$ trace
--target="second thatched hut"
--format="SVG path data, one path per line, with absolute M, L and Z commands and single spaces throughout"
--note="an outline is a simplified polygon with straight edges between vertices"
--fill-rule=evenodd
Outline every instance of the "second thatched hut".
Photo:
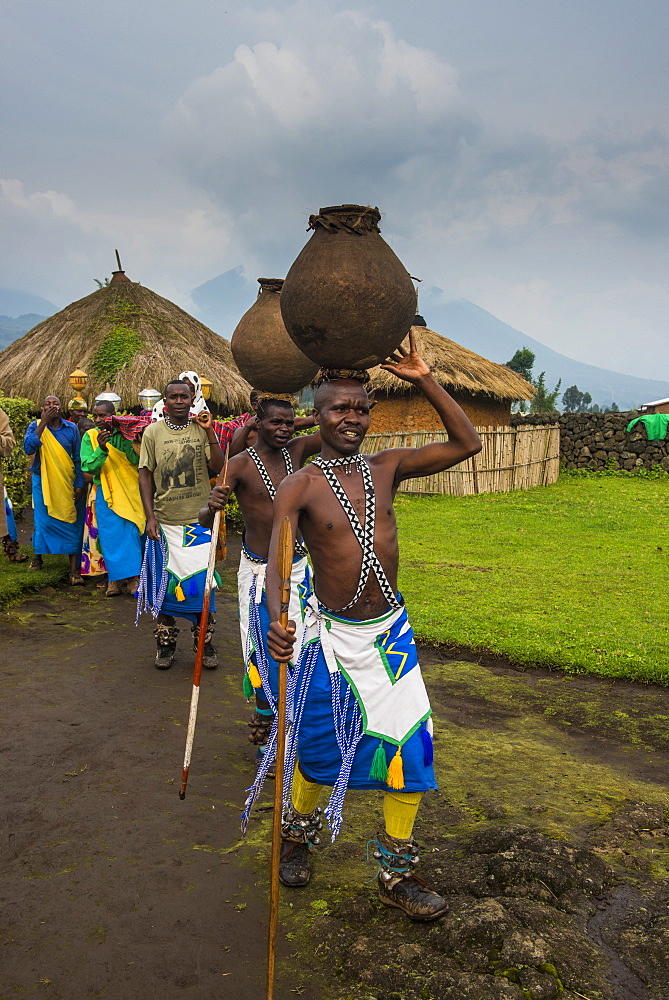
M 186 369 L 205 374 L 212 384 L 210 400 L 224 413 L 241 412 L 247 408 L 250 386 L 241 376 L 234 362 L 229 342 L 205 326 L 173 303 L 147 288 L 128 279 L 122 271 L 116 271 L 108 285 L 77 301 L 40 323 L 0 353 L 0 388 L 5 395 L 24 397 L 39 403 L 49 394 L 58 395 L 65 406 L 72 393 L 68 377 L 75 368 L 84 368 L 89 378 L 83 394 L 91 405 L 93 400 L 108 384 L 121 398 L 121 408 L 137 407 L 139 392 L 148 386 L 162 392 L 167 381 Z
M 456 400 L 475 426 L 501 426 L 510 424 L 512 402 L 533 397 L 535 390 L 527 381 L 507 367 L 489 360 L 428 328 L 416 316 L 416 324 L 412 328 L 418 351 L 430 367 L 435 378 Z M 370 431 L 374 433 L 405 432 L 424 430 L 443 430 L 443 426 L 436 412 L 421 393 L 390 373 L 376 367 L 371 370 L 370 388 L 374 387 L 377 404 L 373 409 Z M 408 339 L 402 345 L 408 349 Z

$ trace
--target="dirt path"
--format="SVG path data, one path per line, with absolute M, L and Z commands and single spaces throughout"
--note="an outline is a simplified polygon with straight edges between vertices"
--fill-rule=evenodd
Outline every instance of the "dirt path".
M 224 594 L 218 620 L 230 622 L 220 637 L 221 668 L 204 676 L 191 784 L 184 803 L 177 796 L 190 695 L 193 659 L 188 628 L 182 631 L 174 667 L 165 673 L 153 669 L 154 642 L 148 619 L 134 627 L 134 602 L 126 596 L 112 600 L 89 588 L 45 593 L 2 616 L 2 757 L 4 781 L 1 890 L 3 896 L 1 997 L 45 996 L 52 1000 L 147 997 L 162 1000 L 178 997 L 256 999 L 263 994 L 266 929 L 266 885 L 264 865 L 252 865 L 253 843 L 244 847 L 246 865 L 239 858 L 239 816 L 252 769 L 253 749 L 246 739 L 248 708 L 239 694 L 240 671 L 234 602 Z M 276 997 L 294 996 L 281 986 Z M 280 953 L 290 953 L 283 940 Z
M 0 1000 L 31 996 L 60 1000 L 148 998 L 152 1000 L 256 1000 L 263 996 L 265 950 L 269 811 L 257 812 L 244 845 L 239 843 L 239 815 L 252 769 L 253 750 L 246 738 L 247 707 L 240 694 L 239 640 L 230 568 L 218 609 L 220 669 L 204 676 L 191 782 L 185 803 L 177 797 L 194 658 L 184 629 L 173 669 L 160 673 L 152 667 L 154 644 L 148 619 L 134 629 L 134 603 L 128 598 L 106 599 L 94 590 L 53 589 L 0 616 L 3 785 Z M 667 786 L 669 782 L 669 691 L 447 660 L 426 649 L 422 655 L 438 721 L 436 746 L 441 792 L 426 800 L 416 834 L 427 846 L 425 869 L 452 900 L 451 915 L 434 928 L 413 926 L 375 901 L 363 852 L 380 814 L 378 797 L 352 794 L 347 801 L 347 825 L 338 843 L 318 854 L 313 884 L 282 902 L 281 967 L 276 999 L 338 997 L 542 1000 L 583 995 L 595 1000 L 664 1000 L 662 962 L 669 950 Z

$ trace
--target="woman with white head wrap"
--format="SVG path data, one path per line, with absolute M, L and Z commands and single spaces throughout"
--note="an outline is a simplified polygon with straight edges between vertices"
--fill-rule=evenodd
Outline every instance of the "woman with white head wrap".
M 190 415 L 195 416 L 203 411 L 208 411 L 207 405 L 202 393 L 200 376 L 196 373 L 192 371 L 186 371 L 179 374 L 178 378 L 189 383 L 194 394 L 193 400 L 191 406 Z M 152 422 L 162 419 L 164 419 L 164 400 L 161 398 L 154 406 L 152 412 Z

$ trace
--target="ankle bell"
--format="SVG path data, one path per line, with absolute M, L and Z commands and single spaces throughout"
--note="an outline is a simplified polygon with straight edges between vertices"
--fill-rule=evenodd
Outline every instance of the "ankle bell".
M 309 814 L 298 813 L 291 805 L 284 812 L 281 830 L 282 840 L 297 843 L 311 844 L 317 847 L 320 843 L 319 833 L 322 829 L 321 809 L 317 807 Z
M 211 642 L 215 629 L 216 620 L 210 619 L 206 628 L 205 639 L 205 643 Z M 191 626 L 191 630 L 195 643 L 198 640 L 200 632 L 200 623 L 196 623 Z
M 372 857 L 378 862 L 378 878 L 384 882 L 389 882 L 412 875 L 413 870 L 420 860 L 418 847 L 413 839 L 405 840 L 398 840 L 390 837 L 385 833 L 379 833 L 377 840 L 373 842 Z
M 266 744 L 271 731 L 274 719 L 274 715 L 262 715 L 255 711 L 252 716 L 248 724 L 250 731 L 248 738 L 252 744 L 261 746 Z
M 168 626 L 162 623 L 158 623 L 155 628 L 153 633 L 159 646 L 165 646 L 176 645 L 177 638 L 181 629 L 175 625 Z

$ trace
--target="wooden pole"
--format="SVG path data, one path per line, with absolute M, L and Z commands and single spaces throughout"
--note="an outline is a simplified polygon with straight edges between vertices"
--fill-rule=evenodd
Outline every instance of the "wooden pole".
M 214 575 L 221 511 L 216 511 L 212 528 L 207 571 L 205 584 L 193 678 L 193 685 L 189 716 L 181 784 L 179 794 L 181 801 L 185 798 L 192 752 L 199 699 L 200 684 L 207 628 L 209 617 L 210 599 Z M 227 471 L 228 449 L 226 449 L 223 467 L 217 481 L 217 486 L 224 485 Z
M 476 461 L 476 457 L 472 455 L 471 460 L 472 474 L 474 494 L 479 494 L 479 487 L 477 467 Z
M 269 923 L 268 935 L 266 1000 L 273 1000 L 274 994 L 275 966 L 279 902 L 279 875 L 283 802 L 283 786 L 285 745 L 287 666 L 285 662 L 279 662 L 279 668 L 276 761 L 271 853 Z M 289 518 L 285 517 L 281 525 L 278 554 L 278 564 L 280 583 L 280 624 L 287 629 L 293 554 L 293 536 Z

